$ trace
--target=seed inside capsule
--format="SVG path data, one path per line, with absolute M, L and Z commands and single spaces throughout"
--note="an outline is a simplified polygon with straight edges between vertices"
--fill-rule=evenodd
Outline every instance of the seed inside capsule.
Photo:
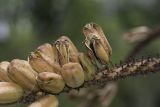
M 99 40 L 94 40 L 93 43 L 93 49 L 95 50 L 93 50 L 96 57 L 99 61 L 100 63 L 105 64 L 109 63 L 109 55 L 108 51 L 106 51 L 102 45 Z

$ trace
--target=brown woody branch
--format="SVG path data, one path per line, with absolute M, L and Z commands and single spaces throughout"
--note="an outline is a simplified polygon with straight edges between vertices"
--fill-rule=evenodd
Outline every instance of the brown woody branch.
M 155 58 L 154 57 L 152 58 L 143 59 L 137 60 L 131 60 L 131 61 L 116 67 L 114 67 L 110 69 L 108 69 L 98 73 L 93 80 L 85 83 L 83 87 L 96 86 L 100 86 L 105 84 L 110 81 L 116 81 L 122 79 L 124 79 L 128 77 L 134 76 L 147 74 L 151 73 L 155 73 L 160 71 L 160 59 L 159 57 Z

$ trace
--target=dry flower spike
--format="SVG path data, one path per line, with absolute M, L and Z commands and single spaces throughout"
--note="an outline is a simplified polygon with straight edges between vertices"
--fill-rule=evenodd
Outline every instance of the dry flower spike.
M 4 104 L 13 103 L 17 101 L 26 101 L 26 103 L 32 103 L 28 107 L 58 107 L 58 101 L 55 94 L 59 94 L 63 92 L 68 92 L 74 89 L 85 88 L 93 86 L 100 88 L 104 87 L 109 81 L 114 81 L 125 78 L 131 76 L 142 74 L 148 74 L 146 73 L 156 72 L 160 70 L 160 57 L 156 57 L 152 58 L 137 60 L 132 60 L 124 64 L 117 66 L 109 67 L 110 62 L 110 58 L 112 53 L 111 47 L 103 32 L 102 28 L 98 25 L 94 23 L 90 23 L 84 26 L 83 32 L 86 37 L 85 41 L 85 45 L 88 51 L 87 53 L 78 52 L 77 48 L 75 46 L 69 38 L 65 36 L 60 37 L 59 39 L 52 44 L 46 43 L 38 47 L 35 52 L 31 52 L 28 58 L 28 61 L 17 59 L 15 59 L 10 62 L 0 62 L 0 80 L 5 82 L 0 82 L 0 104 Z M 32 94 L 25 97 L 22 95 L 26 95 L 31 92 Z M 28 99 L 33 99 L 31 102 L 27 101 L 28 97 L 31 97 Z M 10 85 L 4 85 L 8 83 Z M 105 102 L 102 103 L 105 105 Z M 13 95 L 15 96 L 13 99 Z

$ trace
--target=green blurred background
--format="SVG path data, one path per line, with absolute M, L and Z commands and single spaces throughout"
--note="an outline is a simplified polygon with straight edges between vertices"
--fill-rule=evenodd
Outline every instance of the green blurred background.
M 159 26 L 160 22 L 160 0 L 0 0 L 0 61 L 6 60 L 10 61 L 15 58 L 26 59 L 29 52 L 33 51 L 36 47 L 43 43 L 48 42 L 52 42 L 62 35 L 68 35 L 80 50 L 84 50 L 82 43 L 84 37 L 82 33 L 82 29 L 85 24 L 89 22 L 95 22 L 102 26 L 112 47 L 113 51 L 112 59 L 114 63 L 118 63 L 119 61 L 124 59 L 132 49 L 135 45 L 129 45 L 123 38 L 123 33 L 127 31 L 132 28 L 139 26 L 144 25 L 148 26 L 152 28 Z M 109 107 L 160 107 L 160 74 L 152 74 L 148 76 L 142 76 L 134 78 L 129 78 L 118 82 L 118 92 L 112 103 Z M 140 53 L 139 56 L 155 55 L 156 53 L 160 53 L 160 40 L 157 39 L 153 42 Z M 62 94 L 59 96 L 60 102 L 60 107 L 76 107 L 78 102 L 69 100 L 66 94 Z M 25 105 L 17 104 L 16 105 L 8 106 L 7 107 L 26 107 Z M 1 107 L 5 107 L 7 106 L 0 106 Z

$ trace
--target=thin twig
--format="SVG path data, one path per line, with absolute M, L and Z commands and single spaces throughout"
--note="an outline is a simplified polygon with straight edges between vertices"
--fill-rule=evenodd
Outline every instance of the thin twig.
M 132 58 L 138 53 L 145 47 L 150 43 L 157 38 L 159 38 L 160 36 L 160 27 L 157 28 L 151 31 L 151 32 L 147 37 L 149 38 L 147 38 L 143 41 L 136 45 L 134 48 L 127 57 L 127 59 L 130 58 Z
M 73 91 L 69 94 L 71 99 L 74 100 L 80 100 L 81 102 L 81 104 L 77 107 L 96 107 L 98 103 L 98 106 L 101 107 L 108 107 L 111 102 L 117 91 L 117 84 L 116 86 L 115 82 L 108 82 L 104 87 L 99 89 L 89 88 L 82 89 L 78 92 L 75 90 Z

